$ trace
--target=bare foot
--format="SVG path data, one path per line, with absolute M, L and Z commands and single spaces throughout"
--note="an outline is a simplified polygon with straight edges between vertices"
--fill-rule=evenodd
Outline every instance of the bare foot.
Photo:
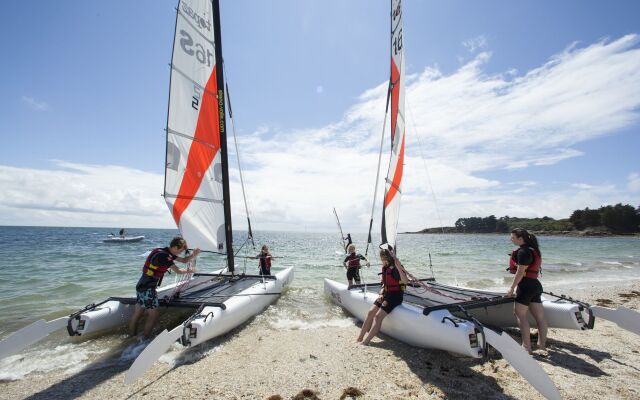
M 534 353 L 531 351 L 532 350 L 528 348 L 523 345 L 522 347 L 524 351 L 525 350 L 528 354 L 532 355 Z
M 545 358 L 549 356 L 547 349 L 537 349 L 534 354 L 534 356 L 539 356 L 537 357 Z

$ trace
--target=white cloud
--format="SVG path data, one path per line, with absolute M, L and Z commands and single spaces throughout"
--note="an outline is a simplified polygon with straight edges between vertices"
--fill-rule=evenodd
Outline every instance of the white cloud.
M 621 202 L 635 202 L 630 192 L 640 190 L 638 173 L 629 175 L 627 189 L 610 184 L 560 184 L 544 181 L 503 182 L 483 176 L 505 170 L 555 164 L 583 155 L 573 146 L 637 123 L 640 106 L 640 53 L 637 35 L 630 35 L 611 42 L 602 41 L 583 48 L 572 46 L 536 69 L 521 74 L 511 69 L 502 74 L 488 75 L 483 71 L 490 54 L 483 52 L 449 76 L 432 67 L 407 78 L 407 148 L 399 231 L 408 231 L 441 224 L 450 225 L 459 217 L 494 215 L 567 217 L 572 210 Z M 323 127 L 288 132 L 264 125 L 252 134 L 239 137 L 244 174 L 254 229 L 329 231 L 336 230 L 332 212 L 334 205 L 340 214 L 345 231 L 364 231 L 368 227 L 384 116 L 387 82 L 365 91 L 339 121 Z M 159 175 L 115 166 L 91 166 L 58 162 L 56 171 L 0 167 L 0 223 L 21 223 L 47 225 L 170 227 L 174 226 L 161 196 L 163 178 Z M 243 230 L 244 213 L 237 169 L 231 162 L 233 226 Z M 386 176 L 389 138 L 387 129 L 380 176 Z M 374 218 L 379 226 L 381 184 Z
M 0 184 L 4 188 L 0 193 L 0 224 L 41 225 L 96 226 L 171 227 L 171 221 L 162 198 L 163 176 L 123 167 L 115 166 L 84 165 L 60 161 L 54 161 L 57 168 L 52 170 L 32 169 L 0 166 Z
M 640 192 L 640 174 L 634 172 L 634 173 L 629 174 L 628 179 L 628 189 L 632 192 Z
M 38 111 L 48 111 L 51 109 L 50 105 L 45 102 L 36 100 L 35 98 L 27 96 L 22 96 L 21 100 L 26 104 L 32 109 Z
M 567 217 L 573 209 L 622 201 L 627 194 L 611 185 L 590 188 L 552 185 L 548 182 L 527 182 L 515 186 L 481 177 L 480 173 L 555 164 L 584 154 L 573 145 L 608 134 L 637 122 L 640 103 L 640 53 L 637 48 L 638 36 L 630 35 L 611 42 L 599 42 L 584 48 L 571 47 L 538 68 L 520 75 L 513 69 L 497 75 L 487 76 L 483 69 L 489 58 L 489 53 L 482 53 L 449 76 L 431 67 L 407 79 L 407 145 L 400 230 L 412 230 L 439 223 L 430 191 L 434 188 L 442 222 L 448 224 L 465 215 L 502 215 Z M 245 175 L 253 197 L 261 212 L 255 211 L 256 218 L 271 213 L 278 216 L 280 226 L 287 229 L 309 227 L 332 230 L 331 207 L 337 206 L 347 230 L 364 230 L 368 224 L 386 97 L 386 81 L 365 92 L 340 121 L 319 129 L 281 133 L 266 141 L 245 140 L 242 147 L 244 159 L 253 160 L 257 166 Z M 381 175 L 385 175 L 388 156 L 385 150 Z M 429 170 L 429 177 L 425 172 L 425 163 Z
M 468 51 L 472 53 L 476 51 L 476 50 L 480 50 L 485 48 L 488 46 L 488 42 L 486 37 L 482 35 L 477 37 L 463 41 L 463 45 Z
M 575 183 L 577 184 L 572 184 L 571 186 L 578 189 L 588 190 L 593 188 L 593 185 L 586 184 L 582 183 Z

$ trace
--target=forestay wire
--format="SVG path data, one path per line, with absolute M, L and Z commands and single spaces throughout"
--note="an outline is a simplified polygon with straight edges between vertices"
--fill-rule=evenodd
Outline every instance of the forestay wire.
M 227 107 L 232 129 L 236 154 L 238 165 L 239 174 L 241 185 L 245 208 L 247 218 L 248 228 L 248 238 L 251 239 L 253 249 L 255 250 L 255 244 L 251 227 L 250 216 L 244 183 L 239 151 L 238 146 L 234 121 L 230 97 L 230 93 L 227 82 L 225 82 L 226 93 L 227 97 Z M 226 74 L 226 68 L 225 70 L 225 76 Z M 224 62 L 223 67 L 224 69 Z
M 365 258 L 368 254 L 369 247 L 372 242 L 371 232 L 372 230 L 375 207 L 378 188 L 379 179 L 383 148 L 386 129 L 386 122 L 387 120 L 390 101 L 391 83 L 389 83 L 387 93 L 387 97 L 385 110 L 385 114 L 381 138 L 379 154 L 375 185 L 372 205 L 370 222 L 369 227 L 367 243 L 365 253 Z
M 440 214 L 438 204 L 428 168 L 426 162 L 423 150 L 423 146 L 422 141 L 419 134 L 417 134 L 418 131 L 416 126 L 411 107 L 407 99 L 404 99 L 408 107 L 412 125 L 413 125 L 413 131 L 417 133 L 415 136 L 418 140 L 420 154 L 426 174 L 429 187 L 434 203 L 435 209 L 439 224 L 443 234 L 444 232 L 444 228 Z

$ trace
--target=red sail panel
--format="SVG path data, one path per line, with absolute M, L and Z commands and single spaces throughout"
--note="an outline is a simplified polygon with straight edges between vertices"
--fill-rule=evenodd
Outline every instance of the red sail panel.
M 216 66 L 214 66 L 212 73 L 207 82 L 203 95 L 202 103 L 194 135 L 194 139 L 189 150 L 186 169 L 184 175 L 173 209 L 173 216 L 177 225 L 180 226 L 180 217 L 190 204 L 192 199 L 197 193 L 207 169 L 209 169 L 214 158 L 220 147 L 219 121 L 216 93 L 217 93 Z
M 398 192 L 401 184 L 403 172 L 405 141 L 405 137 L 403 136 L 397 165 L 390 187 L 385 196 L 384 205 L 385 209 L 392 202 Z

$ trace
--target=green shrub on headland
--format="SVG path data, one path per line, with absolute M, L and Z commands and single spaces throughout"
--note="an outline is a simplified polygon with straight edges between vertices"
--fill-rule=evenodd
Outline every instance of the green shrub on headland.
M 583 210 L 575 210 L 569 218 L 557 220 L 549 217 L 537 218 L 521 218 L 505 216 L 497 218 L 493 215 L 486 217 L 475 217 L 459 218 L 456 222 L 454 227 L 446 227 L 430 228 L 422 230 L 416 233 L 507 233 L 517 227 L 540 233 L 553 233 L 574 234 L 581 233 L 586 235 L 593 234 L 631 234 L 640 232 L 640 207 L 636 208 L 630 205 L 624 205 L 620 203 L 614 206 L 603 206 L 596 210 L 591 210 L 587 207 Z

